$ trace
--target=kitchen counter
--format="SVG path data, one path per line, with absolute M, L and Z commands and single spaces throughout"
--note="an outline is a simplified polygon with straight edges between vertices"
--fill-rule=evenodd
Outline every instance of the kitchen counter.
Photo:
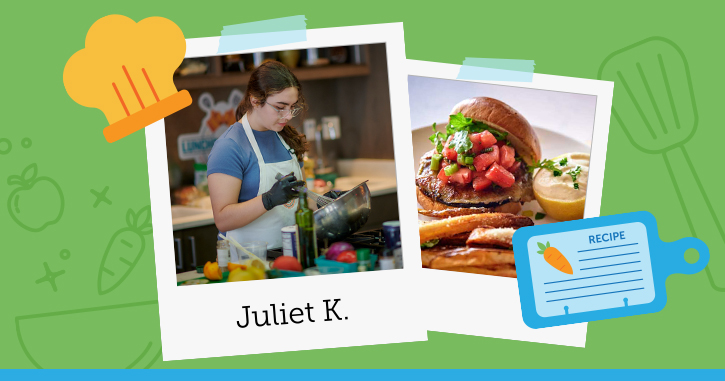
M 395 160 L 364 159 L 338 160 L 338 172 L 341 176 L 335 180 L 335 189 L 347 191 L 366 180 L 372 197 L 387 195 L 397 192 L 397 184 L 395 174 Z M 172 205 L 172 222 L 174 231 L 214 224 L 212 209 L 199 208 L 177 205 Z
M 352 176 L 348 177 L 340 177 L 336 179 L 334 188 L 338 190 L 347 191 L 367 180 L 367 185 L 370 191 L 371 197 L 379 196 L 397 192 L 397 183 L 395 178 L 381 178 L 361 176 Z
M 190 207 L 178 205 L 171 205 L 172 217 L 173 231 L 181 230 L 196 227 L 210 225 L 214 224 L 213 212 L 211 209 Z

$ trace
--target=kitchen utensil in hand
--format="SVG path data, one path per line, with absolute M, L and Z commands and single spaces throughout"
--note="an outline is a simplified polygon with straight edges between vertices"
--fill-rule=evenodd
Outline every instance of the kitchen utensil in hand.
M 279 179 L 275 182 L 270 190 L 262 194 L 262 200 L 266 210 L 270 210 L 275 207 L 287 203 L 295 197 L 297 192 L 294 188 L 305 185 L 305 181 L 298 181 L 292 173 Z M 278 174 L 275 178 L 276 178 L 280 175 Z
M 725 233 L 685 147 L 685 143 L 694 136 L 699 119 L 688 64 L 683 51 L 671 41 L 661 37 L 652 37 L 614 52 L 603 61 L 597 78 L 615 81 L 618 95 L 613 98 L 612 125 L 620 125 L 633 146 L 643 153 L 662 155 L 692 237 L 721 237 L 720 245 L 725 244 Z M 705 270 L 712 288 L 725 293 L 725 256 L 713 256 Z M 723 252 L 725 246 L 718 246 L 712 252 Z M 720 278 L 721 284 L 716 284 L 714 274 Z M 697 213 L 706 209 L 707 213 Z M 710 246 L 715 242 L 709 241 Z
M 308 197 L 314 201 L 317 204 L 318 208 L 324 207 L 326 205 L 334 201 L 334 198 L 332 198 L 320 195 L 318 193 L 314 192 L 308 188 L 306 191 L 308 195 Z M 284 178 L 282 177 L 284 176 L 279 173 L 274 177 L 279 180 L 279 179 Z M 296 190 L 294 191 L 298 192 L 301 190 Z
M 314 201 L 317 205 L 319 209 L 323 207 L 334 201 L 334 199 L 323 195 L 320 195 L 308 189 L 307 191 L 308 195 L 308 197 Z
M 346 191 L 338 191 L 332 190 L 327 192 L 323 195 L 321 197 L 320 195 L 318 200 L 315 200 L 317 204 L 318 208 L 321 208 L 332 202 L 339 197 L 344 194 L 348 192 Z

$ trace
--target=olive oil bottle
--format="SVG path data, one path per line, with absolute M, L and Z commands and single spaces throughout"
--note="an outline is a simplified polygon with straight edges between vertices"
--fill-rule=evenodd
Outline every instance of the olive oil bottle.
M 313 211 L 309 209 L 306 192 L 306 188 L 301 188 L 299 193 L 298 208 L 295 214 L 295 219 L 299 230 L 300 252 L 299 258 L 303 269 L 315 266 L 315 260 L 318 254 L 315 227 L 315 221 Z

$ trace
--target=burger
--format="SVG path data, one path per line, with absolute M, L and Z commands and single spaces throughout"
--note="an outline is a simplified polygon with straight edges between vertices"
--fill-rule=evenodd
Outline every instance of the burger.
M 532 175 L 527 168 L 541 159 L 541 150 L 538 138 L 528 121 L 517 111 L 505 103 L 496 99 L 484 97 L 476 97 L 461 101 L 451 110 L 449 122 L 440 132 L 433 124 L 433 134 L 430 138 L 433 148 L 421 157 L 419 170 L 416 177 L 417 199 L 423 209 L 422 213 L 441 217 L 448 216 L 444 213 L 464 214 L 486 212 L 519 213 L 522 203 L 534 200 Z

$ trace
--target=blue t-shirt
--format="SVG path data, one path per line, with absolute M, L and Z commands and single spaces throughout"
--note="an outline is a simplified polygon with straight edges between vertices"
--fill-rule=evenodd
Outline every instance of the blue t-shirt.
M 255 198 L 259 190 L 260 174 L 258 161 L 250 142 L 241 123 L 237 122 L 230 127 L 215 143 L 208 157 L 207 174 L 222 173 L 241 179 L 242 183 L 238 201 L 243 202 Z M 251 130 L 266 163 L 276 163 L 290 160 L 292 157 L 290 153 L 284 146 L 274 131 L 257 131 Z

